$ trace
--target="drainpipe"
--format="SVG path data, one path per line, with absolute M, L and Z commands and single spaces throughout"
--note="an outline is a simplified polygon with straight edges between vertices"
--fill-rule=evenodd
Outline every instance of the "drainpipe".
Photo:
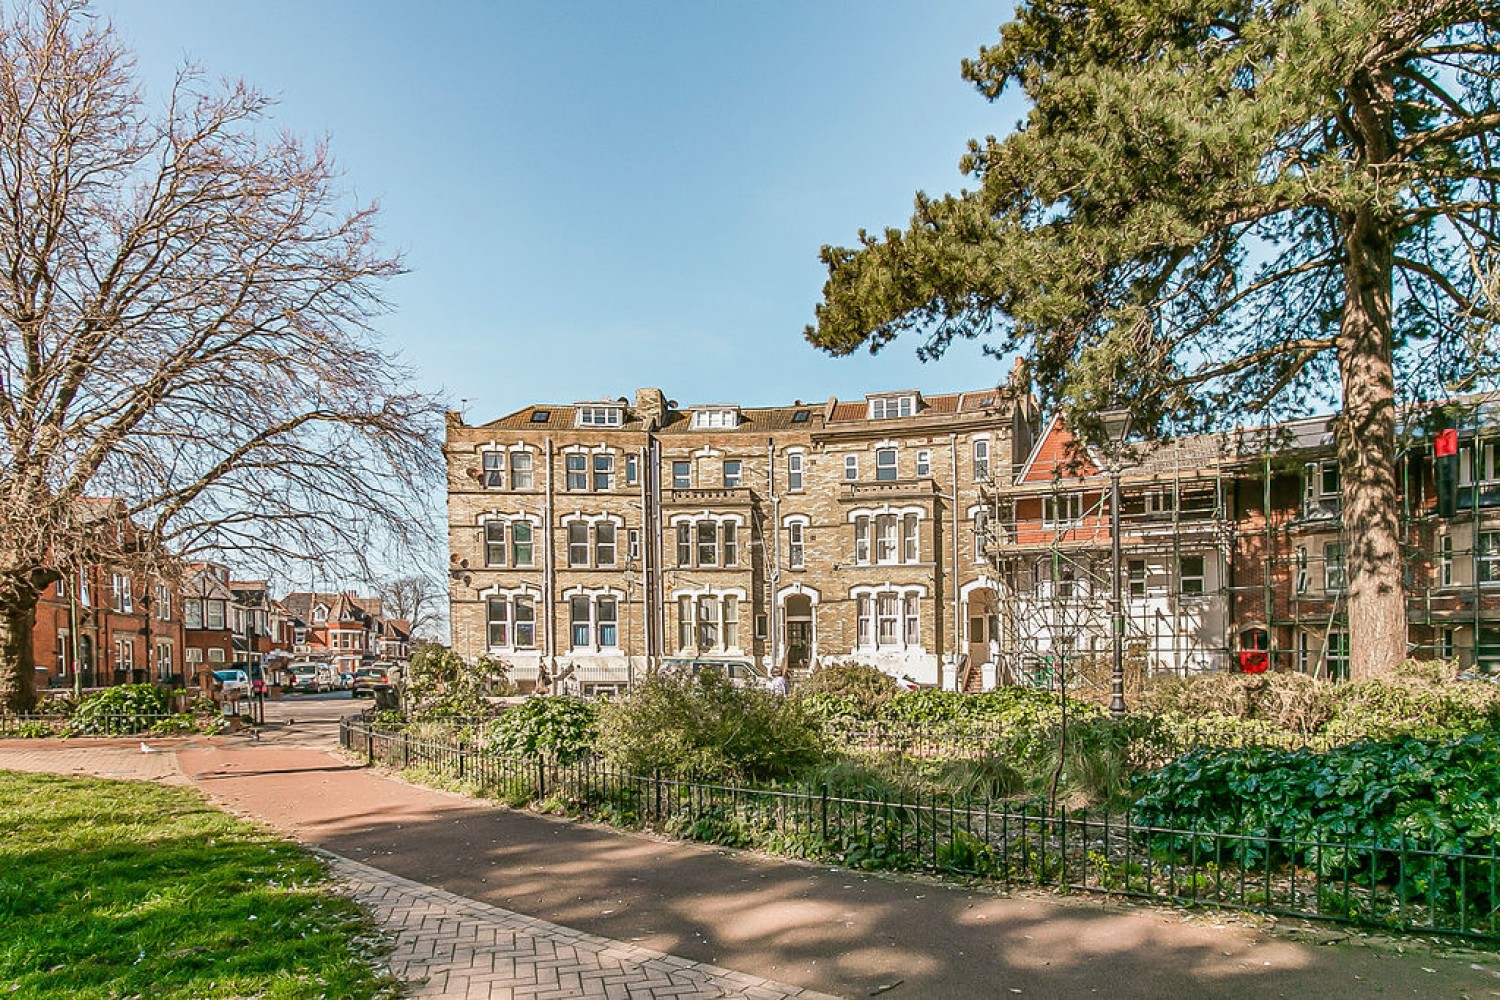
M 649 447 L 641 447 L 638 454 L 641 509 L 642 513 L 640 551 L 641 564 L 640 589 L 642 628 L 642 646 L 645 657 L 649 657 L 652 646 L 652 629 L 650 617 L 650 570 L 654 549 L 652 542 L 652 519 L 649 504 L 649 486 L 650 478 Z M 628 690 L 633 690 L 634 673 L 633 664 L 627 653 Z
M 555 629 L 556 610 L 554 606 L 555 574 L 553 508 L 553 442 L 549 435 L 545 440 L 544 537 L 544 557 L 546 569 L 543 578 L 543 604 L 547 610 L 544 633 L 545 656 L 550 662 L 546 669 L 549 679 L 554 676 L 556 664 Z
M 961 618 L 961 602 L 958 578 L 960 562 L 959 523 L 959 465 L 956 433 L 950 433 L 950 444 L 953 472 L 952 545 L 953 552 L 952 575 L 953 597 L 953 644 L 951 658 L 956 686 L 962 623 Z M 939 678 L 940 688 L 942 682 L 941 669 L 940 664 Z
M 768 489 L 772 504 L 772 534 L 771 561 L 769 570 L 770 590 L 769 614 L 770 660 L 767 673 L 768 678 L 773 676 L 780 661 L 781 634 L 778 627 L 779 596 L 778 592 L 780 575 L 779 556 L 780 498 L 775 485 L 775 440 L 768 438 Z
M 648 668 L 663 654 L 667 646 L 665 619 L 665 566 L 661 519 L 661 442 L 653 435 L 650 440 L 650 477 L 649 496 L 652 529 L 650 542 L 654 554 L 652 595 L 653 599 L 652 619 L 655 642 L 648 660 Z

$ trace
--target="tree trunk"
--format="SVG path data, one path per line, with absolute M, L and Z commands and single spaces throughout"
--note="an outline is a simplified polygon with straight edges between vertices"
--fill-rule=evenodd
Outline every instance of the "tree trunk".
M 1391 301 L 1394 242 L 1368 211 L 1356 213 L 1345 237 L 1345 300 L 1337 351 L 1343 392 L 1343 411 L 1338 423 L 1337 439 L 1343 502 L 1343 530 L 1350 644 L 1350 676 L 1356 679 L 1382 674 L 1407 656 L 1407 613 L 1400 536 L 1395 450 L 1395 396 L 1392 364 Z
M 17 588 L 11 587 L 0 598 L 0 710 L 15 713 L 29 712 L 35 707 L 34 658 L 33 640 L 37 595 L 32 591 L 28 602 L 25 592 L 16 593 Z

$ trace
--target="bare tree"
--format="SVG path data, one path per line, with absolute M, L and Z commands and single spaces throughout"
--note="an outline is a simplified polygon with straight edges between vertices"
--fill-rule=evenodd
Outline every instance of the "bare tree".
M 412 636 L 432 639 L 443 629 L 443 604 L 447 596 L 446 590 L 428 575 L 414 574 L 378 583 L 375 588 L 382 603 L 382 612 L 385 617 L 405 620 L 410 624 Z
M 39 592 L 74 566 L 159 553 L 233 552 L 239 560 L 268 562 L 359 555 L 372 529 L 401 540 L 426 524 L 420 498 L 436 473 L 438 406 L 409 389 L 410 375 L 380 352 L 370 322 L 386 308 L 379 289 L 402 265 L 376 245 L 374 205 L 347 206 L 326 147 L 267 131 L 268 99 L 242 84 L 210 86 L 196 70 L 183 70 L 160 108 L 149 107 L 138 86 L 131 55 L 82 0 L 39 0 L 16 5 L 0 29 L 0 705 L 19 710 L 32 704 L 32 635 Z

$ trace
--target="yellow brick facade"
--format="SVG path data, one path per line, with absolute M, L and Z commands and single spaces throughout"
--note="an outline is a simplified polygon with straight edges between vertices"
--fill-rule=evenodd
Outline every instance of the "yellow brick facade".
M 954 685 L 966 655 L 968 599 L 993 586 L 974 534 L 985 482 L 1008 477 L 1027 455 L 1037 432 L 1037 409 L 1021 369 L 1007 386 L 925 397 L 915 390 L 780 407 L 678 406 L 654 388 L 612 401 L 533 406 L 486 424 L 470 425 L 450 413 L 447 440 L 452 627 L 455 648 L 468 659 L 486 655 L 507 661 L 524 688 L 542 677 L 564 688 L 618 687 L 663 658 L 714 659 L 762 676 L 785 669 L 797 674 L 825 662 L 854 659 L 925 684 Z

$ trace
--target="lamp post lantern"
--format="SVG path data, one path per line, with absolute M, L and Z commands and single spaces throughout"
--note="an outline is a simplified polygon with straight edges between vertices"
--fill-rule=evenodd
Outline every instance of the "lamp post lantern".
M 1099 413 L 1109 450 L 1108 473 L 1110 481 L 1111 594 L 1110 609 L 1112 652 L 1110 714 L 1116 718 L 1125 715 L 1123 655 L 1124 643 L 1124 612 L 1122 596 L 1122 568 L 1120 526 L 1120 483 L 1123 445 L 1130 430 L 1132 418 L 1128 409 L 1114 409 Z

